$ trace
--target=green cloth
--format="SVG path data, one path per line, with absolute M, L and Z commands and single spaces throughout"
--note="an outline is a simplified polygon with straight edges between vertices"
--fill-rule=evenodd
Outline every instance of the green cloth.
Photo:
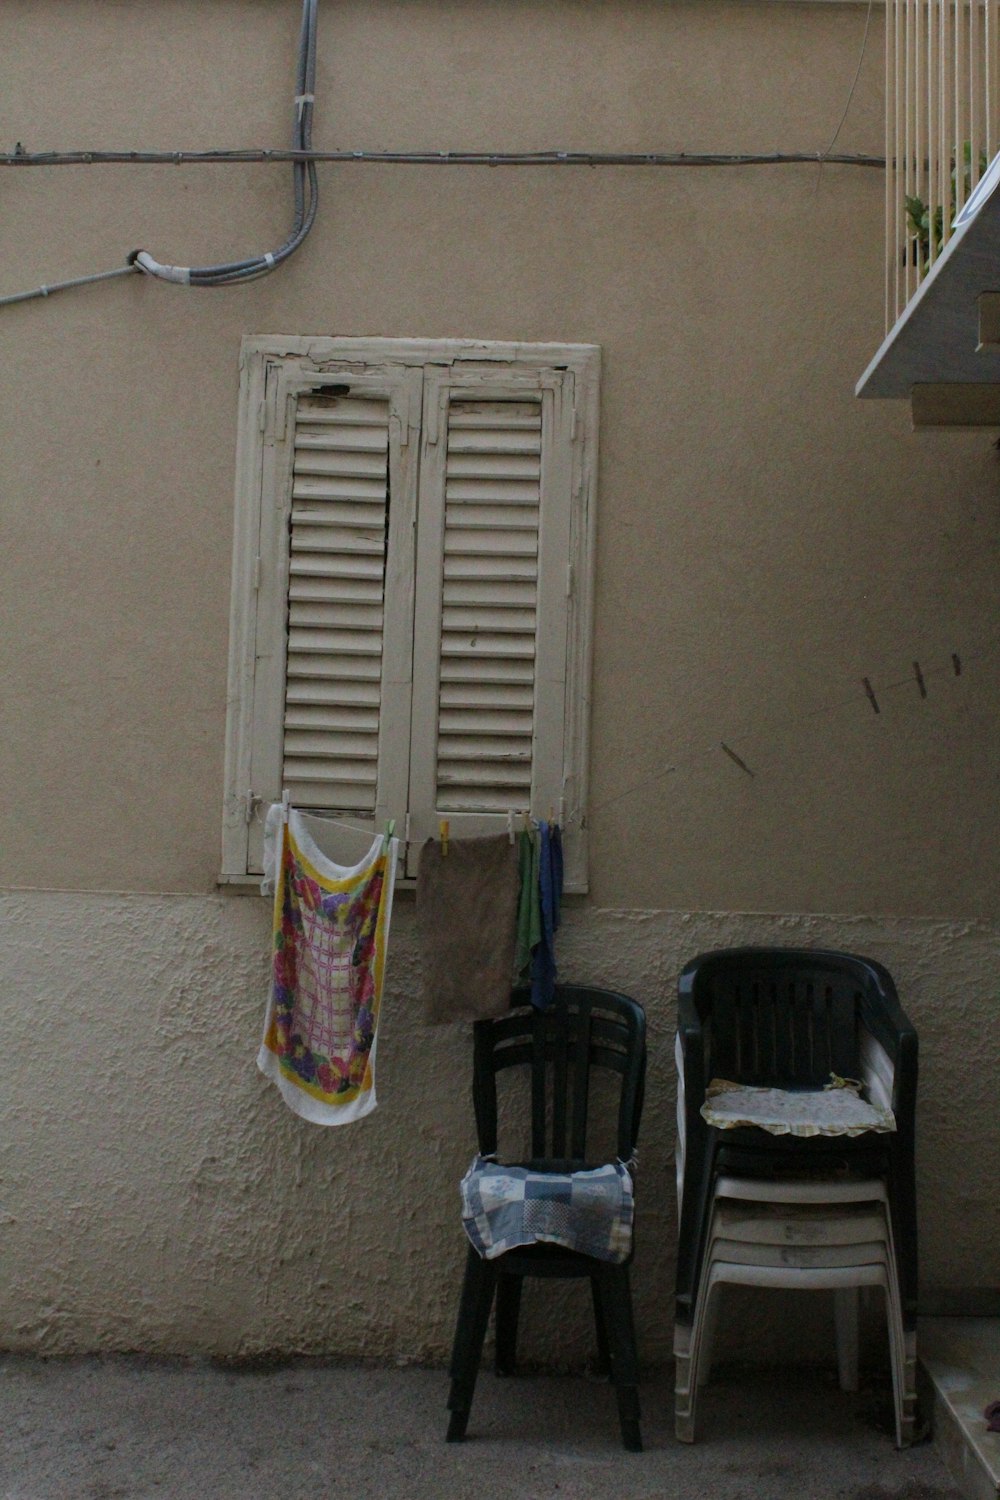
M 520 982 L 530 983 L 532 953 L 543 937 L 539 874 L 540 849 L 538 837 L 534 832 L 523 829 L 519 836 L 518 865 L 519 891 L 515 964 L 515 972 Z

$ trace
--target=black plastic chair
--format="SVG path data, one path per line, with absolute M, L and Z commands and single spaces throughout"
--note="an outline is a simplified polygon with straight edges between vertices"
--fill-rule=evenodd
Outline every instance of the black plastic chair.
M 901 1009 L 892 978 L 881 965 L 867 958 L 824 950 L 745 948 L 709 952 L 688 963 L 680 976 L 678 996 L 679 1137 L 683 1144 L 683 1166 L 678 1170 L 681 1200 L 676 1291 L 676 1321 L 690 1325 L 694 1313 L 716 1176 L 721 1172 L 752 1178 L 801 1172 L 822 1176 L 855 1173 L 881 1177 L 887 1185 L 905 1329 L 914 1330 L 917 1310 L 917 1231 L 914 1159 L 918 1036 Z M 700 1113 L 709 1081 L 718 1077 L 743 1084 L 788 1089 L 819 1089 L 832 1075 L 864 1082 L 893 1109 L 895 1132 L 806 1138 L 773 1135 L 754 1127 L 721 1130 L 708 1126 Z
M 529 1006 L 525 991 L 515 991 L 509 1016 L 475 1023 L 473 1097 L 481 1156 L 498 1155 L 497 1075 L 518 1068 L 529 1091 L 531 1159 L 507 1164 L 563 1174 L 603 1165 L 587 1153 L 594 1134 L 590 1108 L 596 1072 L 610 1073 L 615 1084 L 617 1117 L 613 1150 L 624 1164 L 633 1158 L 642 1107 L 646 1059 L 645 1018 L 642 1007 L 626 996 L 598 989 L 557 985 L 553 1007 L 542 1012 Z M 591 1283 L 600 1367 L 609 1373 L 616 1391 L 624 1447 L 641 1452 L 640 1414 L 628 1261 L 614 1265 L 549 1243 L 537 1243 L 487 1259 L 469 1244 L 450 1369 L 448 1442 L 461 1440 L 465 1434 L 491 1308 L 496 1297 L 496 1371 L 503 1375 L 514 1374 L 521 1290 L 524 1277 L 588 1277 Z

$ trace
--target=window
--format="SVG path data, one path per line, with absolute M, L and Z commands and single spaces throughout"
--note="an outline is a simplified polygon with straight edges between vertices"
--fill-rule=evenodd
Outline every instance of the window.
M 394 820 L 408 839 L 406 874 L 413 875 L 418 846 L 448 818 L 452 838 L 504 830 L 511 815 L 560 816 L 565 833 L 567 890 L 586 889 L 586 760 L 599 356 L 597 347 L 458 342 L 265 337 L 244 339 L 238 445 L 222 879 L 244 880 L 261 870 L 262 808 L 288 788 L 294 804 L 369 830 Z

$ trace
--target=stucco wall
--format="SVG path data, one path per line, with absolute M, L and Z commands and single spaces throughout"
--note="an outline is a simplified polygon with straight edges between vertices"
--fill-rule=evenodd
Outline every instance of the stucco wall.
M 852 385 L 882 336 L 882 172 L 855 168 L 456 169 L 353 166 L 321 169 L 320 223 L 300 255 L 276 276 L 250 287 L 203 293 L 135 280 L 3 310 L 5 597 L 18 629 L 3 633 L 6 799 L 18 808 L 0 852 L 0 879 L 15 885 L 209 891 L 217 874 L 239 337 L 244 333 L 333 333 L 595 341 L 603 350 L 592 772 L 593 895 L 601 906 L 990 915 L 1000 874 L 995 829 L 981 816 L 994 787 L 997 710 L 994 602 L 997 462 L 986 436 L 910 434 L 906 406 L 856 402 Z M 315 141 L 340 146 L 718 150 L 825 149 L 844 110 L 864 31 L 858 6 L 724 3 L 349 3 L 323 8 Z M 25 143 L 205 147 L 286 140 L 298 4 L 239 2 L 92 5 L 14 0 L 0 9 L 0 137 Z M 136 244 L 189 264 L 269 247 L 291 212 L 287 170 L 212 166 L 23 169 L 5 172 L 0 244 L 3 291 L 118 264 Z M 879 16 L 838 149 L 882 150 Z M 749 779 L 718 748 L 728 742 L 757 774 Z M 860 685 L 868 675 L 881 699 L 875 716 Z M 927 676 L 926 701 L 912 680 L 914 659 Z
M 98 1348 L 229 1355 L 294 1350 L 378 1359 L 442 1360 L 448 1354 L 464 1255 L 456 1185 L 473 1152 L 469 1028 L 427 1026 L 415 998 L 420 980 L 411 906 L 401 901 L 394 915 L 387 992 L 378 1052 L 378 1109 L 357 1126 L 323 1130 L 295 1118 L 253 1065 L 263 1019 L 269 904 L 257 899 L 112 897 L 80 894 L 4 898 L 0 988 L 7 1012 L 0 1074 L 0 1343 L 53 1354 Z M 672 1021 L 675 975 L 686 959 L 710 946 L 751 942 L 842 944 L 888 964 L 922 1039 L 918 1143 L 923 1283 L 932 1286 L 986 1285 L 1000 1281 L 1000 1208 L 988 1169 L 1000 1147 L 994 1083 L 1000 1063 L 1000 1031 L 981 1024 L 996 1008 L 996 924 L 578 910 L 568 915 L 562 943 L 563 975 L 623 987 L 644 1001 L 650 1021 L 651 1065 L 641 1142 L 634 1286 L 642 1353 L 650 1361 L 669 1356 L 674 1242 Z M 592 1348 L 589 1301 L 575 1290 L 545 1286 L 532 1290 L 524 1344 L 526 1356 L 576 1362 Z M 805 1357 L 830 1354 L 830 1337 L 812 1304 L 792 1320 L 774 1320 L 769 1298 L 743 1307 L 738 1348 L 744 1357 L 782 1349 Z
M 985 434 L 911 434 L 906 407 L 855 401 L 852 387 L 882 337 L 882 173 L 828 165 L 690 170 L 350 167 L 322 167 L 318 228 L 292 263 L 253 287 L 204 293 L 133 279 L 0 311 L 3 747 L 0 882 L 10 890 L 0 955 L 0 1345 L 57 1350 L 99 1347 L 236 1352 L 278 1347 L 438 1359 L 446 1350 L 461 1254 L 453 1184 L 470 1151 L 467 1036 L 425 1031 L 414 1016 L 415 960 L 406 909 L 399 911 L 381 1057 L 384 1106 L 364 1125 L 335 1136 L 301 1126 L 254 1075 L 267 927 L 259 902 L 217 897 L 239 341 L 245 332 L 593 341 L 603 348 L 591 803 L 592 892 L 564 933 L 565 972 L 630 987 L 649 1004 L 656 1052 L 645 1133 L 637 1287 L 647 1356 L 665 1352 L 672 1251 L 670 1032 L 674 975 L 691 952 L 737 940 L 819 941 L 870 952 L 893 968 L 922 1035 L 921 1172 L 926 1277 L 945 1286 L 998 1281 L 996 1206 L 982 1188 L 994 1133 L 997 842 L 996 457 Z M 322 8 L 315 144 L 376 149 L 824 150 L 841 118 L 862 46 L 865 7 L 714 0 L 510 0 L 341 0 Z M 284 144 L 290 110 L 298 0 L 7 1 L 0 9 L 0 138 L 12 145 L 158 148 Z M 116 265 L 139 244 L 162 259 L 201 264 L 277 244 L 291 212 L 287 169 L 213 166 L 10 169 L 0 179 L 0 294 Z M 879 8 L 838 150 L 882 150 Z M 541 1334 L 574 1357 L 586 1319 L 545 1316 Z M 719 748 L 725 740 L 756 774 L 748 777 Z

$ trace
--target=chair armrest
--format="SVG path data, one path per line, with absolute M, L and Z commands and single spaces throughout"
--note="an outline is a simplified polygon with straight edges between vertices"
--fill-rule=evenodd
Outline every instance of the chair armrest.
M 872 979 L 871 988 L 861 996 L 860 1023 L 887 1056 L 891 1064 L 891 1095 L 890 1104 L 897 1121 L 897 1128 L 912 1137 L 917 1086 L 918 1052 L 917 1032 L 902 1009 L 892 977 L 882 966 L 871 960 L 866 960 Z
M 686 971 L 681 976 L 678 988 L 678 1022 L 677 1026 L 679 1086 L 683 1088 L 683 1121 L 677 1121 L 686 1156 L 704 1138 L 706 1127 L 700 1112 L 705 1099 L 707 1083 L 705 1060 L 706 1033 L 690 990 L 690 979 Z

